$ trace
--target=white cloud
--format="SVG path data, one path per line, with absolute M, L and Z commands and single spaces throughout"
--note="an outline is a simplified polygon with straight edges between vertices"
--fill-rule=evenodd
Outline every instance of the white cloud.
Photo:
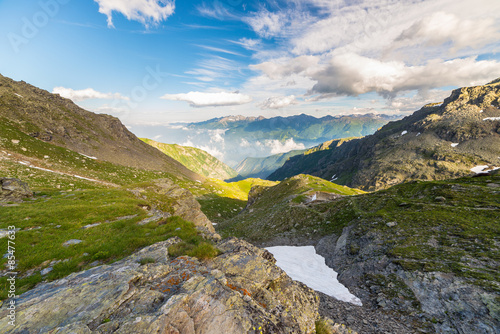
M 337 96 L 354 96 L 374 92 L 386 98 L 388 107 L 396 108 L 426 100 L 420 93 L 449 86 L 462 86 L 486 83 L 500 75 L 500 62 L 497 57 L 500 46 L 500 2 L 488 0 L 423 0 L 419 1 L 407 0 L 394 1 L 380 0 L 335 1 L 327 0 L 297 0 L 278 4 L 274 3 L 243 19 L 263 40 L 268 39 L 276 46 L 272 51 L 256 48 L 254 58 L 263 60 L 259 64 L 249 65 L 251 69 L 260 71 L 264 74 L 249 79 L 246 86 L 255 98 L 265 106 L 267 97 L 262 96 L 269 88 L 274 96 L 313 94 L 303 105 L 310 104 L 321 99 Z M 312 84 L 300 92 L 291 89 L 287 82 L 292 82 L 292 75 L 305 85 L 308 79 Z M 408 92 L 415 92 L 420 91 L 414 99 L 404 101 Z M 269 84 L 280 84 L 271 89 Z
M 294 150 L 305 149 L 305 148 L 304 144 L 300 143 L 296 143 L 293 138 L 289 138 L 291 139 L 288 139 L 283 143 L 278 140 L 265 140 L 264 145 L 269 148 L 271 149 L 271 154 L 275 154 L 284 153 Z
M 412 90 L 422 90 L 454 85 L 466 86 L 478 83 L 485 83 L 493 77 L 500 77 L 500 63 L 493 60 L 477 61 L 475 57 L 445 61 L 439 60 L 431 60 L 427 64 L 419 66 L 409 66 L 401 61 L 383 61 L 352 54 L 343 54 L 345 55 L 334 56 L 325 67 L 310 76 L 317 81 L 311 92 L 326 95 L 346 95 L 355 96 L 370 92 L 375 92 L 387 97 L 392 97 L 401 92 Z
M 301 10 L 300 8 L 292 8 L 272 12 L 265 9 L 252 13 L 252 15 L 243 18 L 243 21 L 247 23 L 259 36 L 264 38 L 285 37 L 291 37 L 302 31 L 313 22 L 317 19 L 310 15 L 308 11 Z
M 202 92 L 190 92 L 183 94 L 167 94 L 161 97 L 163 99 L 177 101 L 184 101 L 189 103 L 193 107 L 227 106 L 245 104 L 250 102 L 253 100 L 250 96 L 242 94 L 235 92 L 230 93 L 228 92 L 208 93 Z
M 250 65 L 250 69 L 259 70 L 266 74 L 269 78 L 274 79 L 278 79 L 289 76 L 293 74 L 306 74 L 311 73 L 315 70 L 318 65 L 320 58 L 316 56 L 300 56 L 295 58 L 289 59 L 278 59 L 271 61 L 265 62 L 255 65 Z
M 130 98 L 122 95 L 118 93 L 105 93 L 99 92 L 91 88 L 80 90 L 74 90 L 70 88 L 60 87 L 55 87 L 51 93 L 58 94 L 63 97 L 68 98 L 74 101 L 81 101 L 91 99 L 111 99 L 126 100 L 130 100 Z
M 251 147 L 251 145 L 248 140 L 247 141 L 244 137 L 243 139 L 242 137 L 240 145 L 242 147 Z
M 261 44 L 261 40 L 257 39 L 241 38 L 237 41 L 229 41 L 231 42 L 239 45 L 248 50 L 256 50 Z
M 413 44 L 425 44 L 433 46 L 443 44 L 449 42 L 453 44 L 450 51 L 454 52 L 460 49 L 468 47 L 477 48 L 496 41 L 500 38 L 500 33 L 498 30 L 497 24 L 492 17 L 486 17 L 480 20 L 464 20 L 453 14 L 440 11 L 427 16 L 411 25 L 410 27 L 404 30 L 396 40 L 400 44 L 408 43 Z
M 99 4 L 99 12 L 107 16 L 107 22 L 109 27 L 113 27 L 112 14 L 115 11 L 123 14 L 129 20 L 139 21 L 147 27 L 151 24 L 157 24 L 162 21 L 165 20 L 174 13 L 175 7 L 175 0 L 93 0 Z
M 215 130 L 208 130 L 208 132 L 210 136 L 210 141 L 213 143 L 224 143 L 224 138 L 223 136 L 227 130 L 228 129 L 217 129 Z
M 259 105 L 262 109 L 278 109 L 283 108 L 287 106 L 296 104 L 298 103 L 294 95 L 289 95 L 291 96 L 275 97 L 271 97 L 267 99 Z

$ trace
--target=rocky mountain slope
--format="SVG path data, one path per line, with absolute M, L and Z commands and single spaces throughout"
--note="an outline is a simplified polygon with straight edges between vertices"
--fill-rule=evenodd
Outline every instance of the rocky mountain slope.
M 189 170 L 180 163 L 141 141 L 133 134 L 116 118 L 108 115 L 92 113 L 79 107 L 69 100 L 30 85 L 24 82 L 18 82 L 0 75 L 0 122 L 9 124 L 15 127 L 25 134 L 45 142 L 69 149 L 87 156 L 121 165 L 143 169 L 168 171 L 174 174 L 192 179 L 202 179 L 199 175 Z
M 197 148 L 172 144 L 161 143 L 150 139 L 141 138 L 141 140 L 159 150 L 177 161 L 181 163 L 189 169 L 203 176 L 211 178 L 215 178 L 223 180 L 234 178 L 238 175 L 236 171 L 205 151 Z
M 282 166 L 289 158 L 301 154 L 306 150 L 292 150 L 292 151 L 284 153 L 272 155 L 267 157 L 261 158 L 249 157 L 240 162 L 235 168 L 235 169 L 238 174 L 238 179 L 253 178 L 258 178 L 265 179 L 276 170 Z
M 440 181 L 416 181 L 394 186 L 386 190 L 352 196 L 316 196 L 315 201 L 295 186 L 304 176 L 284 180 L 278 186 L 253 189 L 247 207 L 240 215 L 216 226 L 220 233 L 236 235 L 261 246 L 284 245 L 314 245 L 318 253 L 324 256 L 327 264 L 339 273 L 338 279 L 363 301 L 363 307 L 343 304 L 323 295 L 321 299 L 320 313 L 361 333 L 496 333 L 500 331 L 500 276 L 498 271 L 500 250 L 500 227 L 498 223 L 500 184 L 500 176 L 496 170 L 489 175 Z
M 335 178 L 337 183 L 368 190 L 379 189 L 410 180 L 433 180 L 454 178 L 471 174 L 471 168 L 482 165 L 492 168 L 500 165 L 500 80 L 496 80 L 487 85 L 457 89 L 441 104 L 430 104 L 399 121 L 391 122 L 372 135 L 359 139 L 354 139 L 346 142 L 334 141 L 329 145 L 329 149 L 290 158 L 284 166 L 268 177 L 272 180 L 279 180 L 301 173 L 315 175 L 329 180 Z

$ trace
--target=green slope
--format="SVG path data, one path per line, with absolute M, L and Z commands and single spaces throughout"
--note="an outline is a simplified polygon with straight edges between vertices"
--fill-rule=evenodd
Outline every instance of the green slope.
M 181 163 L 189 169 L 199 174 L 209 178 L 228 179 L 233 178 L 237 176 L 237 172 L 208 153 L 200 149 L 192 147 L 183 146 L 175 144 L 168 144 L 162 143 L 146 138 L 141 138 L 142 141 L 158 149 L 162 152 Z
M 305 232 L 303 237 L 307 238 L 310 232 L 313 232 L 318 223 L 327 221 L 315 210 L 310 208 L 304 204 L 315 196 L 319 198 L 323 194 L 333 194 L 333 196 L 350 196 L 364 193 L 363 191 L 342 186 L 308 175 L 298 175 L 273 186 L 256 186 L 251 189 L 246 209 L 236 216 L 221 222 L 215 229 L 223 236 L 233 236 L 242 237 L 252 242 L 262 243 L 268 242 L 277 237 L 286 237 L 291 231 L 295 232 L 298 227 Z

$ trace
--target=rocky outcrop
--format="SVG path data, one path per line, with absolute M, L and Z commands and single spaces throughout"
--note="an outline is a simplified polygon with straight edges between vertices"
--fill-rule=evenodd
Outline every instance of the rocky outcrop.
M 0 202 L 19 202 L 26 198 L 32 197 L 33 193 L 30 189 L 27 183 L 15 178 L 0 178 Z
M 449 272 L 414 270 L 407 270 L 386 255 L 388 243 L 382 232 L 374 229 L 363 235 L 356 226 L 345 228 L 340 236 L 332 235 L 321 239 L 316 246 L 317 252 L 325 257 L 327 265 L 339 272 L 339 280 L 362 299 L 365 308 L 376 310 L 380 319 L 389 317 L 400 323 L 401 329 L 390 331 L 396 333 L 463 333 L 492 334 L 500 332 L 500 323 L 498 295 L 477 285 L 472 284 L 469 280 Z M 362 328 L 365 333 L 377 333 L 376 329 L 368 330 L 369 326 L 360 322 L 358 317 L 346 322 L 355 328 Z M 352 313 L 355 318 L 356 314 L 367 313 L 357 311 Z M 343 318 L 336 317 L 337 322 Z
M 157 179 L 148 184 L 129 190 L 139 197 L 148 200 L 148 202 L 153 203 L 154 207 L 150 210 L 153 216 L 144 223 L 154 220 L 155 215 L 159 219 L 172 215 L 179 216 L 185 220 L 193 222 L 198 229 L 202 231 L 205 235 L 217 239 L 221 238 L 216 234 L 212 224 L 205 214 L 201 210 L 201 206 L 191 193 L 191 192 L 178 186 L 171 179 Z
M 44 283 L 20 296 L 17 300 L 15 328 L 9 325 L 7 303 L 0 308 L 0 333 L 68 333 L 183 333 L 228 333 L 314 333 L 319 299 L 316 293 L 302 284 L 291 280 L 285 273 L 274 264 L 275 260 L 270 253 L 238 239 L 229 239 L 217 245 L 223 254 L 211 260 L 201 262 L 194 258 L 182 256 L 175 259 L 168 256 L 168 247 L 181 240 L 174 238 L 150 246 L 116 263 L 93 268 L 50 283 Z

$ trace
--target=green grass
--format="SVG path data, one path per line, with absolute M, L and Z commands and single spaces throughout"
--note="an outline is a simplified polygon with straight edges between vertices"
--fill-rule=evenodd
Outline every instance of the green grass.
M 141 226 L 136 223 L 146 217 L 146 212 L 140 207 L 149 205 L 145 200 L 136 198 L 131 192 L 123 189 L 90 189 L 70 192 L 52 191 L 36 192 L 35 200 L 25 201 L 18 206 L 0 207 L 0 228 L 14 227 L 22 229 L 16 233 L 15 243 L 17 270 L 20 274 L 17 284 L 18 294 L 26 291 L 42 280 L 53 280 L 86 268 L 91 264 L 111 262 L 129 255 L 140 248 L 176 236 L 180 237 L 188 245 L 200 246 L 204 240 L 198 233 L 194 225 L 175 216 L 162 221 Z M 7 282 L 4 276 L 0 281 L 1 292 L 0 299 L 6 299 Z M 63 247 L 63 243 L 72 239 L 83 240 L 78 244 Z M 39 271 L 52 265 L 53 270 L 42 278 Z M 0 249 L 7 250 L 7 239 L 0 240 Z M 203 246 L 192 255 L 204 257 Z M 1 258 L 0 265 L 4 268 L 7 258 Z M 97 226 L 84 228 L 85 225 L 101 223 Z M 33 276 L 25 277 L 30 271 L 34 272 Z

